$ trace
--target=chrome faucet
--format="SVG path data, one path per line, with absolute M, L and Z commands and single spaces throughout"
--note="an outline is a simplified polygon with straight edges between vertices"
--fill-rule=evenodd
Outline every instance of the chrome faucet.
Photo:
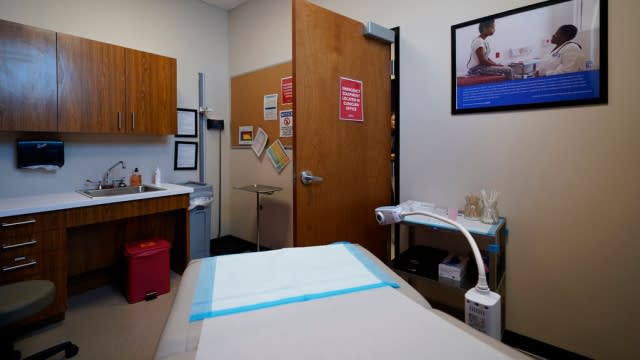
M 120 165 L 122 166 L 122 169 L 126 169 L 126 167 L 124 161 L 119 161 L 113 165 L 104 173 L 102 183 L 103 185 L 108 184 L 109 184 L 109 179 L 111 171 L 117 166 Z

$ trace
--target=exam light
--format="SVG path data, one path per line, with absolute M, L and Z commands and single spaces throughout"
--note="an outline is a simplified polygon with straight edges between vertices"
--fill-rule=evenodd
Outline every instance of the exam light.
M 463 233 L 471 248 L 475 259 L 478 270 L 478 279 L 477 284 L 466 292 L 465 297 L 465 322 L 470 326 L 486 334 L 499 340 L 501 339 L 501 299 L 500 295 L 490 290 L 486 278 L 483 261 L 477 245 L 470 233 L 459 223 L 443 216 L 422 210 L 411 210 L 402 208 L 402 206 L 385 206 L 375 209 L 375 214 L 377 222 L 381 225 L 394 224 L 402 221 L 406 216 L 415 215 L 427 216 L 441 221 L 451 225 Z

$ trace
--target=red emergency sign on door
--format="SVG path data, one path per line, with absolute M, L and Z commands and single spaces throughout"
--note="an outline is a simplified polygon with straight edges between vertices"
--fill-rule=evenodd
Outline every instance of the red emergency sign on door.
M 293 104 L 293 100 L 294 96 L 293 91 L 293 80 L 291 76 L 280 79 L 282 80 L 281 81 L 281 97 L 282 105 L 286 105 Z
M 340 77 L 339 120 L 359 121 L 363 121 L 363 83 L 360 81 L 342 77 Z

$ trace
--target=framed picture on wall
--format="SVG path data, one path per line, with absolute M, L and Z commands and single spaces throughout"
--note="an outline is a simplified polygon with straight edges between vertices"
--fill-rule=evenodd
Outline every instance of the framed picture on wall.
M 451 110 L 452 114 L 590 104 L 608 103 L 607 20 L 608 0 L 551 0 L 464 22 L 451 27 L 452 56 L 451 73 Z
M 197 137 L 197 112 L 195 109 L 177 108 L 177 130 L 176 137 Z
M 197 169 L 197 164 L 198 142 L 193 142 L 175 141 L 174 158 L 174 170 L 193 170 Z

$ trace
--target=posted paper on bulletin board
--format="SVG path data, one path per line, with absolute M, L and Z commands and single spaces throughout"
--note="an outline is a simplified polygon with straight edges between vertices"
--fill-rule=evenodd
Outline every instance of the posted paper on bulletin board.
M 268 141 L 268 135 L 262 128 L 258 128 L 258 130 L 252 145 L 251 147 L 257 157 L 260 157 Z
M 267 149 L 267 153 L 275 169 L 280 173 L 288 164 L 290 160 L 286 153 L 285 149 L 279 139 L 278 139 Z
M 284 110 L 280 112 L 280 137 L 293 137 L 293 110 Z
M 240 126 L 238 132 L 239 136 L 238 143 L 241 145 L 249 145 L 253 144 L 253 126 Z
M 264 121 L 274 120 L 278 119 L 277 118 L 277 110 L 278 94 L 269 94 L 264 96 L 263 100 L 264 114 Z

